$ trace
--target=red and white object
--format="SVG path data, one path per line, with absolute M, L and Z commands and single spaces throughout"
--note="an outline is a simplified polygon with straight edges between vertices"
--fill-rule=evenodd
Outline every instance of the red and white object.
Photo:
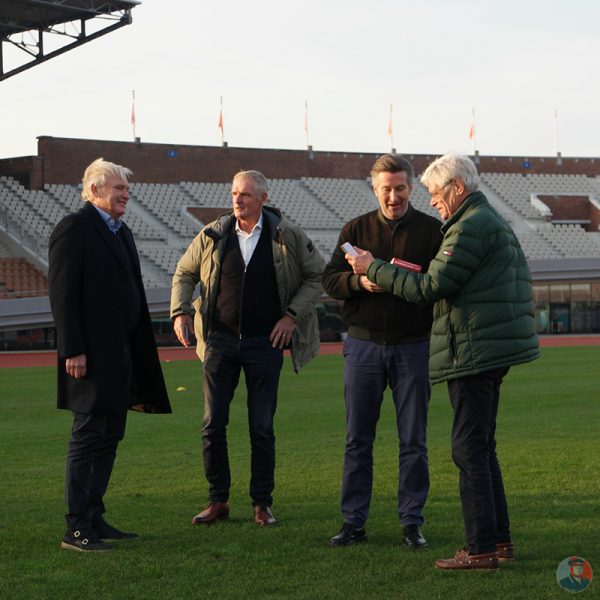
M 416 272 L 421 272 L 422 268 L 421 265 L 416 264 L 396 258 L 393 258 L 389 261 L 392 265 Z

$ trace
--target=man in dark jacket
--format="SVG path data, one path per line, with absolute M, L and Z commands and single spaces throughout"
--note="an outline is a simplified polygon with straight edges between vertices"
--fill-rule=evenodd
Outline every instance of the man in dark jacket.
M 501 383 L 510 366 L 534 360 L 539 356 L 538 341 L 535 327 L 531 279 L 524 254 L 512 229 L 490 205 L 484 195 L 478 191 L 479 178 L 474 163 L 467 157 L 450 154 L 435 160 L 420 178 L 431 194 L 431 202 L 446 222 L 442 229 L 444 236 L 440 249 L 426 274 L 414 273 L 374 259 L 370 252 L 359 251 L 358 257 L 346 256 L 355 273 L 366 274 L 370 281 L 408 301 L 422 305 L 435 303 L 430 352 L 430 375 L 433 383 L 447 381 L 454 417 L 452 432 L 452 455 L 460 473 L 460 492 L 467 543 L 453 558 L 436 560 L 436 567 L 447 570 L 498 569 L 498 562 L 514 559 L 514 546 L 511 542 L 508 511 L 501 472 L 496 453 L 495 431 Z
M 112 548 L 105 541 L 134 538 L 137 534 L 120 531 L 105 521 L 103 498 L 108 485 L 119 441 L 123 439 L 128 409 L 156 413 L 170 413 L 171 409 L 158 358 L 142 281 L 138 256 L 131 232 L 121 219 L 126 210 L 130 169 L 97 158 L 84 172 L 82 198 L 87 201 L 80 210 L 63 218 L 52 232 L 49 244 L 49 297 L 57 331 L 58 347 L 58 408 L 72 410 L 74 419 L 68 450 L 65 494 L 68 507 L 66 533 L 61 544 L 63 548 L 80 551 L 104 551 Z
M 369 281 L 364 275 L 355 275 L 345 259 L 341 245 L 345 243 L 365 248 L 388 261 L 394 258 L 409 261 L 426 271 L 442 240 L 439 221 L 415 209 L 409 202 L 413 177 L 412 164 L 400 156 L 388 154 L 380 157 L 374 164 L 371 171 L 373 188 L 380 208 L 353 219 L 343 227 L 336 250 L 325 270 L 323 280 L 326 293 L 344 301 L 343 316 L 349 327 L 344 346 L 345 367 L 344 374 L 346 414 L 346 443 L 342 481 L 341 505 L 343 520 L 342 530 L 329 541 L 331 546 L 345 546 L 366 540 L 365 526 L 370 506 L 373 472 L 373 448 L 384 390 L 388 384 L 392 390 L 399 440 L 398 516 L 404 531 L 404 544 L 412 549 L 425 548 L 426 541 L 422 534 L 423 512 L 429 488 L 429 476 L 426 437 L 427 418 L 430 389 L 427 364 L 432 312 L 430 307 L 421 307 L 402 300 Z

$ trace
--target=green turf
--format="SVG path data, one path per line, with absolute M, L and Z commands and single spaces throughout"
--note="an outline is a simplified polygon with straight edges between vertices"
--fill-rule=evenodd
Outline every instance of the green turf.
M 451 555 L 463 542 L 456 469 L 451 462 L 449 440 L 451 414 L 445 385 L 435 386 L 430 409 L 429 435 L 431 491 L 426 510 L 425 533 L 431 549 L 413 554 L 403 548 L 395 510 L 397 445 L 389 395 L 385 399 L 376 445 L 374 490 L 366 544 L 349 548 L 329 548 L 326 540 L 340 529 L 339 493 L 344 437 L 341 356 L 318 357 L 296 377 L 287 362 L 283 371 L 276 425 L 278 456 L 274 510 L 280 525 L 266 530 L 254 526 L 248 493 L 249 449 L 243 393 L 238 393 L 232 405 L 229 433 L 233 483 L 230 521 L 206 528 L 190 525 L 191 517 L 206 504 L 206 486 L 203 478 L 199 432 L 202 408 L 199 362 L 174 362 L 163 365 L 175 414 L 167 416 L 131 415 L 107 496 L 107 519 L 116 526 L 140 532 L 139 540 L 117 543 L 112 553 L 89 555 L 59 549 L 64 529 L 63 478 L 70 413 L 55 410 L 53 368 L 0 370 L 1 439 L 0 598 L 33 599 L 220 599 L 439 599 L 499 598 L 549 599 L 569 597 L 556 583 L 555 568 L 567 556 L 577 554 L 589 560 L 600 578 L 600 464 L 598 435 L 600 420 L 600 348 L 545 349 L 539 361 L 512 369 L 503 386 L 497 439 L 511 511 L 518 560 L 496 573 L 444 573 L 433 568 L 434 559 Z M 594 581 L 584 597 L 596 596 L 598 584 Z

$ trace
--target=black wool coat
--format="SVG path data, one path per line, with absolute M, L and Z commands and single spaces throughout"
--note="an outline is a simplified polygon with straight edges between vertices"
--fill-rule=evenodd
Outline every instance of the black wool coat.
M 139 260 L 132 234 L 124 222 L 120 232 L 129 251 L 140 299 L 139 322 L 132 331 L 128 319 L 130 303 L 133 295 L 129 272 L 117 242 L 93 204 L 86 202 L 81 209 L 63 218 L 56 226 L 51 235 L 49 245 L 49 297 L 57 332 L 58 352 L 58 407 L 84 413 L 103 415 L 118 414 L 125 403 L 130 408 L 155 413 L 170 413 L 171 409 L 156 347 L 142 281 Z M 132 382 L 129 398 L 123 398 L 120 390 L 124 365 L 124 346 L 129 342 L 131 348 Z M 87 360 L 87 375 L 77 380 L 65 372 L 65 359 L 85 353 Z

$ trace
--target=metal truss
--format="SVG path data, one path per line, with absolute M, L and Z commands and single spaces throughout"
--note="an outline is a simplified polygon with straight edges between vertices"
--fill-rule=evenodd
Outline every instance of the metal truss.
M 24 71 L 129 24 L 132 22 L 131 9 L 140 2 L 132 0 L 111 1 L 95 0 L 10 0 L 0 2 L 0 81 Z M 5 44 L 15 47 L 22 51 L 25 62 L 7 71 L 4 64 L 4 52 Z M 65 44 L 56 49 L 46 52 L 44 46 L 51 35 L 53 44 L 60 38 Z M 86 30 L 86 25 L 94 18 L 94 31 L 89 34 Z M 105 23 L 105 26 L 95 29 Z

